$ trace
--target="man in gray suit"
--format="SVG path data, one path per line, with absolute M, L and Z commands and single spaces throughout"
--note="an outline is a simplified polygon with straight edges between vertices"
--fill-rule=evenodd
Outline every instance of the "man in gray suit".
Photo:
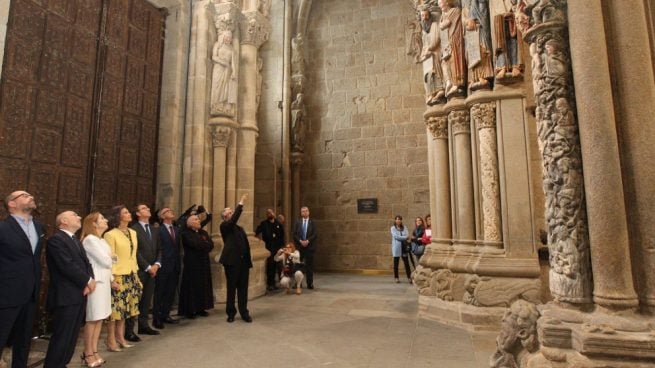
M 143 291 L 139 306 L 140 313 L 138 319 L 138 334 L 159 335 L 159 331 L 155 330 L 149 326 L 148 319 L 149 312 L 153 299 L 155 284 L 155 278 L 159 269 L 161 268 L 161 250 L 158 227 L 152 228 L 150 224 L 151 211 L 147 204 L 139 203 L 135 208 L 135 213 L 137 221 L 132 225 L 132 229 L 136 230 L 138 243 L 137 252 L 137 260 L 139 269 L 138 274 L 143 286 Z M 133 332 L 133 327 L 130 329 L 126 328 L 126 335 Z

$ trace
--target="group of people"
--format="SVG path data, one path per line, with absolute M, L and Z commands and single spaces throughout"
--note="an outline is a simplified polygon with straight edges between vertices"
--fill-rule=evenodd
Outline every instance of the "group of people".
M 273 209 L 267 209 L 266 218 L 258 225 L 254 234 L 264 241 L 266 249 L 271 253 L 266 262 L 267 290 L 272 291 L 277 289 L 277 279 L 282 288 L 286 289 L 287 293 L 291 293 L 293 287 L 298 295 L 302 293 L 302 285 L 304 278 L 308 289 L 314 289 L 313 277 L 314 273 L 314 256 L 316 249 L 317 231 L 314 222 L 309 218 L 310 212 L 308 207 L 302 207 L 300 211 L 301 218 L 296 221 L 292 233 L 293 241 L 285 242 L 284 219 L 282 215 L 275 216 Z
M 427 214 L 424 219 L 416 216 L 414 230 L 410 233 L 408 228 L 404 226 L 402 216 L 399 215 L 395 216 L 394 223 L 391 227 L 391 250 L 393 258 L 393 266 L 395 282 L 400 284 L 399 275 L 399 262 L 402 258 L 408 281 L 411 285 L 412 281 L 410 262 L 415 269 L 427 245 L 430 244 L 432 235 L 431 226 L 431 215 Z

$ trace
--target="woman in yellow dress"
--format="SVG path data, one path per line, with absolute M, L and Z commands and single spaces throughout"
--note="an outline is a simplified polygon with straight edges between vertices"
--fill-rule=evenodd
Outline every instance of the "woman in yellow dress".
M 137 263 L 137 233 L 128 226 L 132 219 L 131 213 L 124 205 L 112 207 L 108 217 L 110 230 L 104 234 L 104 238 L 110 246 L 112 253 L 116 255 L 118 260 L 112 267 L 112 273 L 115 281 L 118 285 L 118 289 L 112 289 L 112 310 L 108 324 L 107 341 L 107 347 L 109 351 L 121 351 L 121 348 L 128 348 L 134 346 L 125 342 L 125 319 L 140 315 L 138 306 L 142 291 L 142 285 L 137 275 L 138 268 Z

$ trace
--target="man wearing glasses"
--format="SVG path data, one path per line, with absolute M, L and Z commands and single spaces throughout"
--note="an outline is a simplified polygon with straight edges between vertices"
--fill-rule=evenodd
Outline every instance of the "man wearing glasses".
M 13 335 L 12 368 L 27 367 L 31 335 L 36 306 L 38 301 L 40 281 L 40 255 L 44 238 L 44 231 L 43 226 L 32 218 L 32 213 L 36 208 L 34 197 L 25 191 L 19 190 L 10 194 L 4 199 L 5 207 L 9 214 L 7 218 L 0 222 L 0 350 L 6 345 L 9 336 Z

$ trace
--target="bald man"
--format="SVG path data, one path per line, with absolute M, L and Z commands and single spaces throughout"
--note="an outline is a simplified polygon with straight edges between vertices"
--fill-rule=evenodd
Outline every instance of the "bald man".
M 0 222 L 0 355 L 2 348 L 6 345 L 9 335 L 13 333 L 12 368 L 27 367 L 32 328 L 39 294 L 40 278 L 40 257 L 44 239 L 44 230 L 42 225 L 33 219 L 32 212 L 37 208 L 34 197 L 26 191 L 18 190 L 5 197 L 5 207 L 9 214 L 7 218 Z
M 44 368 L 53 368 L 66 367 L 73 355 L 80 328 L 84 320 L 87 295 L 95 290 L 95 282 L 92 268 L 81 243 L 74 235 L 81 227 L 81 217 L 72 211 L 65 211 L 56 216 L 56 225 L 58 229 L 53 236 L 48 239 L 46 254 L 50 280 L 47 303 L 47 307 L 52 317 L 53 325 L 53 330 L 45 360 Z

